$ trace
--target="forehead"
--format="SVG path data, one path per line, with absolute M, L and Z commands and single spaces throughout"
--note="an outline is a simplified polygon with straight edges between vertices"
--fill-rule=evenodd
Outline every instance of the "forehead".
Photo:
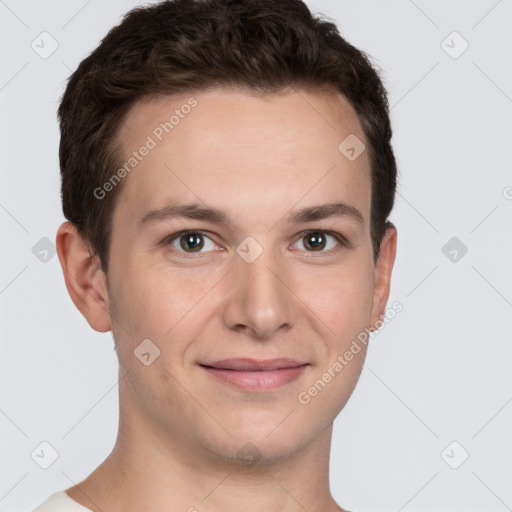
M 327 131 L 338 137 L 351 132 L 364 141 L 365 136 L 354 108 L 345 96 L 330 89 L 305 90 L 289 88 L 280 92 L 265 94 L 240 90 L 225 86 L 202 91 L 170 95 L 155 95 L 144 97 L 132 106 L 120 128 L 119 135 L 125 148 L 137 144 L 138 131 L 142 130 L 160 140 L 171 133 L 175 139 L 183 135 L 189 137 L 197 133 L 199 137 L 203 137 L 214 127 L 217 137 L 228 136 L 230 139 L 238 134 L 247 144 L 247 130 L 251 125 L 255 128 L 250 134 L 256 137 L 255 144 L 259 140 L 269 141 L 265 133 L 273 128 L 280 131 L 281 141 L 286 132 L 296 140 L 298 133 L 292 127 L 300 127 L 303 137 L 314 139 L 316 134 L 322 139 Z M 243 133 L 237 132 L 240 127 L 245 128 Z M 193 121 L 184 122 L 187 118 Z M 189 130 L 191 123 L 193 130 Z
M 131 159 L 118 203 L 120 209 L 127 208 L 140 217 L 147 209 L 165 206 L 169 202 L 204 202 L 213 207 L 238 209 L 272 207 L 284 213 L 303 198 L 300 206 L 343 200 L 349 204 L 357 203 L 364 216 L 369 215 L 371 188 L 368 152 L 364 151 L 353 161 L 344 154 L 344 141 L 359 141 L 361 147 L 367 143 L 357 115 L 349 102 L 340 94 L 317 91 L 290 90 L 285 94 L 258 95 L 219 88 L 204 92 L 146 98 L 135 105 L 125 118 L 118 135 L 125 165 Z

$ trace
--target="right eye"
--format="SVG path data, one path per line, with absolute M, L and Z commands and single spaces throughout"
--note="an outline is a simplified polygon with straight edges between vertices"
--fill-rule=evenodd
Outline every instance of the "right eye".
M 200 231 L 183 231 L 171 235 L 164 240 L 164 242 L 180 252 L 187 254 L 199 253 L 204 252 L 208 252 L 215 249 L 216 245 L 207 235 Z M 204 247 L 208 250 L 203 251 Z

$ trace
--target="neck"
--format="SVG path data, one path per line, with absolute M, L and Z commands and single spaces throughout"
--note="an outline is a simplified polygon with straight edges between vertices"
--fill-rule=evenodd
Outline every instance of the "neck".
M 317 512 L 337 512 L 341 510 L 331 496 L 329 486 L 329 459 L 332 430 L 332 424 L 317 436 L 315 440 L 289 457 L 278 460 L 263 458 L 253 463 L 225 458 L 196 445 L 192 445 L 172 435 L 155 421 L 153 423 L 145 414 L 134 414 L 135 408 L 125 407 L 121 404 L 118 439 L 110 455 L 87 479 L 66 491 L 71 498 L 94 512 L 119 512 L 129 510 L 155 510 L 200 512 L 213 511 L 282 512 Z

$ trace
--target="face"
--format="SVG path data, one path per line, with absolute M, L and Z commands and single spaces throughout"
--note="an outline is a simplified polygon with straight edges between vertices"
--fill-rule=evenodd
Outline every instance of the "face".
M 337 148 L 351 134 L 367 144 L 355 111 L 341 95 L 301 92 L 259 97 L 223 88 L 207 92 L 146 100 L 131 109 L 119 134 L 126 161 L 132 160 L 114 211 L 108 276 L 110 320 L 121 368 L 128 372 L 120 392 L 122 416 L 128 421 L 149 424 L 171 440 L 180 438 L 180 448 L 208 455 L 237 459 L 250 442 L 264 460 L 275 460 L 302 450 L 331 424 L 348 399 L 360 375 L 366 352 L 364 343 L 350 361 L 345 355 L 359 335 L 384 313 L 394 252 L 393 234 L 386 236 L 378 263 L 374 263 L 370 229 L 371 183 L 368 150 L 351 160 Z

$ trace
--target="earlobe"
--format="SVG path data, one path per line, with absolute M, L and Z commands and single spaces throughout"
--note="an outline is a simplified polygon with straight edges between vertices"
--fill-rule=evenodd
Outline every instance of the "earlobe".
M 66 287 L 75 305 L 79 310 L 93 329 L 100 332 L 106 332 L 111 330 L 111 325 L 109 311 L 109 300 L 106 283 L 106 276 L 101 268 L 97 257 L 92 257 L 87 245 L 75 226 L 72 222 L 66 221 L 59 227 L 56 237 L 56 242 L 58 257 L 63 271 Z
M 390 293 L 391 276 L 396 254 L 397 238 L 397 231 L 394 225 L 390 224 L 385 233 L 381 243 L 380 250 L 375 269 L 375 279 L 371 317 L 371 326 L 374 326 L 378 320 L 381 320 L 385 313 L 385 309 Z

